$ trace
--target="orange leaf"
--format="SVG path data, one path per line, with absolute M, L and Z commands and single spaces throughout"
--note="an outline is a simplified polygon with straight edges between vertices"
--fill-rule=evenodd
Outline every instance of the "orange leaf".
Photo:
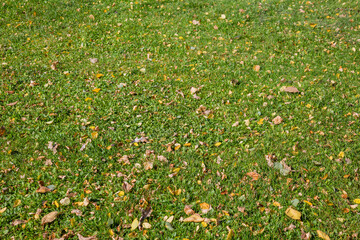
M 203 219 L 199 214 L 193 214 L 193 215 L 183 220 L 185 222 L 200 222 L 204 221 L 204 217 Z
M 257 180 L 261 177 L 260 176 L 258 173 L 254 172 L 250 172 L 248 173 L 245 174 L 249 176 L 255 181 Z

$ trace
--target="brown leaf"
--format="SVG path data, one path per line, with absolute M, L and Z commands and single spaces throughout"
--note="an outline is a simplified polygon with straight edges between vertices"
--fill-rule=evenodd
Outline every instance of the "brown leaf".
M 77 235 L 79 240 L 97 240 L 97 236 L 95 235 L 87 237 L 85 237 L 78 233 Z
M 9 106 L 13 106 L 17 104 L 19 102 L 17 101 L 15 102 L 13 102 L 5 105 Z
M 48 188 L 44 186 L 40 186 L 36 191 L 38 193 L 47 193 L 52 191 Z
M 196 213 L 192 210 L 190 205 L 185 205 L 184 210 L 184 211 L 187 215 L 191 215 Z
M 89 18 L 93 20 L 94 20 L 94 16 L 93 15 L 89 15 Z
M 128 164 L 130 165 L 129 157 L 126 155 L 122 156 L 118 161 L 120 163 L 124 163 L 125 165 Z
M 167 163 L 168 162 L 167 158 L 161 155 L 156 157 L 158 158 L 157 159 L 162 162 L 166 162 Z
M 304 240 L 308 240 L 312 237 L 311 236 L 310 232 L 306 233 L 302 228 L 301 231 L 301 239 Z
M 132 185 L 125 181 L 124 180 L 123 186 L 123 190 L 124 188 L 125 192 L 129 192 L 133 187 Z
M 260 70 L 260 66 L 259 65 L 255 65 L 253 68 L 254 71 L 258 72 Z
M 82 211 L 81 211 L 78 209 L 73 209 L 71 212 L 72 214 L 76 214 L 78 216 L 82 216 Z
M 200 222 L 204 221 L 204 217 L 203 219 L 199 214 L 195 213 L 197 214 L 194 214 L 191 216 L 183 220 L 183 222 Z
M 144 169 L 147 170 L 151 170 L 153 167 L 153 163 L 151 162 L 144 162 L 143 165 L 144 165 Z
M 3 125 L 0 129 L 0 136 L 2 136 L 6 134 L 6 130 L 4 126 Z
M 283 120 L 280 116 L 278 116 L 276 117 L 271 121 L 276 125 L 277 125 L 283 122 Z
M 260 177 L 260 175 L 258 173 L 254 172 L 249 172 L 245 174 L 249 176 L 252 178 L 253 182 L 254 181 L 258 180 Z
M 288 87 L 282 88 L 282 91 L 290 93 L 297 93 L 300 91 L 295 87 L 289 86 L 291 87 Z
M 146 218 L 150 217 L 151 213 L 152 213 L 152 209 L 150 205 L 148 205 L 147 208 L 143 209 L 142 211 L 142 215 L 139 221 L 139 227 L 141 228 L 143 223 Z
M 41 221 L 41 223 L 42 225 L 53 222 L 57 217 L 59 214 L 60 213 L 56 211 L 52 211 L 54 212 L 51 212 L 43 217 Z
M 11 224 L 12 226 L 16 226 L 20 224 L 26 223 L 28 221 L 24 220 L 16 219 L 18 220 L 14 220 Z

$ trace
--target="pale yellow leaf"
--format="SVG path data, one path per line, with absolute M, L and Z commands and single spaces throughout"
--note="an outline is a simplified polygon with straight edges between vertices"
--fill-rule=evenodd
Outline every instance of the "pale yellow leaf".
M 133 231 L 139 226 L 139 222 L 137 218 L 135 218 L 132 223 L 131 226 L 131 231 Z
M 295 220 L 300 220 L 301 216 L 301 212 L 298 211 L 294 209 L 289 207 L 285 212 L 286 215 L 291 218 Z
M 185 222 L 200 222 L 204 221 L 204 217 L 203 219 L 199 214 L 193 214 L 193 215 L 183 220 Z
M 325 233 L 319 230 L 317 230 L 317 235 L 318 233 L 319 238 L 326 240 L 330 240 L 330 237 Z

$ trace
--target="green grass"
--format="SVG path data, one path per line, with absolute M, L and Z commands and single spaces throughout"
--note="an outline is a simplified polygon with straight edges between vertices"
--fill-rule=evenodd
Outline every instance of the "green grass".
M 0 7 L 0 62 L 1 66 L 0 91 L 0 161 L 0 239 L 30 239 L 55 238 L 71 232 L 85 236 L 96 235 L 98 239 L 122 238 L 153 239 L 226 239 L 230 227 L 234 232 L 234 239 L 299 239 L 302 233 L 310 233 L 313 238 L 318 238 L 317 230 L 323 231 L 332 239 L 348 239 L 357 235 L 360 209 L 355 203 L 360 197 L 359 170 L 360 26 L 359 1 L 238 1 L 220 0 L 176 1 L 172 0 L 122 1 L 72 1 L 68 0 L 24 1 L 4 0 Z M 152 215 L 144 221 L 151 224 L 150 230 L 129 229 L 134 219 L 140 219 L 142 209 L 151 205 Z M 184 211 L 185 204 L 205 218 L 216 220 L 206 223 L 187 223 L 179 220 L 188 217 Z M 275 154 L 279 162 L 283 159 L 292 171 L 283 176 L 277 168 L 269 167 L 265 158 L 269 154 Z M 41 226 L 41 219 L 53 210 L 62 213 L 51 223 Z M 301 212 L 301 220 L 293 220 L 284 213 L 289 206 Z M 37 193 L 40 181 L 56 189 L 45 194 Z M 73 193 L 70 205 L 61 205 L 60 200 L 66 197 L 67 190 Z M 201 214 L 200 203 L 209 203 L 213 209 L 207 213 Z M 297 87 L 300 93 L 288 93 L 281 90 L 289 86 Z M 278 115 L 284 120 L 279 125 L 271 122 Z M 146 136 L 149 141 L 136 143 L 132 140 Z M 163 219 L 174 215 L 170 228 Z M 249 172 L 259 173 L 259 179 L 253 181 Z M 49 142 L 58 143 L 56 151 L 49 148 Z M 118 160 L 125 155 L 129 156 L 129 164 Z M 91 202 L 88 206 L 78 206 L 86 198 Z M 191 87 L 201 88 L 193 98 Z M 134 186 L 125 192 L 124 181 Z M 82 212 L 81 217 L 71 212 L 76 208 Z M 209 111 L 204 113 L 198 108 L 202 105 Z M 89 58 L 98 58 L 98 63 L 91 63 Z M 168 161 L 160 161 L 157 156 L 164 156 Z M 300 201 L 295 207 L 291 202 L 295 199 Z M 26 221 L 15 226 L 14 220 Z M 296 228 L 285 231 L 292 223 Z M 34 214 L 39 209 L 43 211 L 38 215 Z

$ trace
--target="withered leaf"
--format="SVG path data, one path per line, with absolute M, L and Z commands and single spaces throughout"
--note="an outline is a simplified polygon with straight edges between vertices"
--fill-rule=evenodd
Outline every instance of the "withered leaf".
M 43 217 L 41 221 L 41 223 L 42 225 L 53 222 L 57 217 L 59 214 L 60 213 L 56 211 L 52 211 L 54 212 L 51 212 Z
M 38 193 L 47 193 L 52 191 L 48 188 L 44 186 L 40 186 L 36 191 Z
M 16 226 L 20 224 L 26 223 L 28 221 L 24 220 L 16 219 L 18 220 L 14 220 L 11 224 L 12 226 Z
M 281 88 L 282 91 L 290 93 L 297 93 L 300 91 L 295 87 L 289 86 L 291 87 L 285 87 Z
M 14 102 L 6 104 L 8 106 L 13 106 L 17 104 L 19 102 L 17 101 Z
M 151 213 L 152 213 L 152 209 L 150 205 L 148 206 L 144 209 L 142 211 L 142 215 L 139 221 L 139 227 L 142 227 L 142 225 L 145 219 L 149 217 L 150 217 Z
M 260 176 L 258 173 L 254 172 L 249 172 L 245 174 L 252 178 L 252 180 L 256 181 L 257 180 L 261 177 Z
M 286 215 L 291 218 L 295 220 L 300 220 L 301 218 L 301 212 L 298 211 L 290 207 L 285 211 L 285 213 Z
M 195 213 L 197 214 L 194 214 L 191 216 L 183 220 L 183 222 L 200 222 L 204 221 L 204 217 L 203 219 L 199 214 Z
M 3 125 L 0 129 L 0 136 L 1 136 L 5 135 L 6 131 L 6 130 L 4 126 Z
M 78 233 L 77 235 L 79 240 L 97 240 L 97 236 L 95 235 L 87 237 L 85 237 Z
M 191 215 L 196 213 L 192 210 L 190 205 L 185 205 L 184 210 L 184 211 L 187 215 Z

